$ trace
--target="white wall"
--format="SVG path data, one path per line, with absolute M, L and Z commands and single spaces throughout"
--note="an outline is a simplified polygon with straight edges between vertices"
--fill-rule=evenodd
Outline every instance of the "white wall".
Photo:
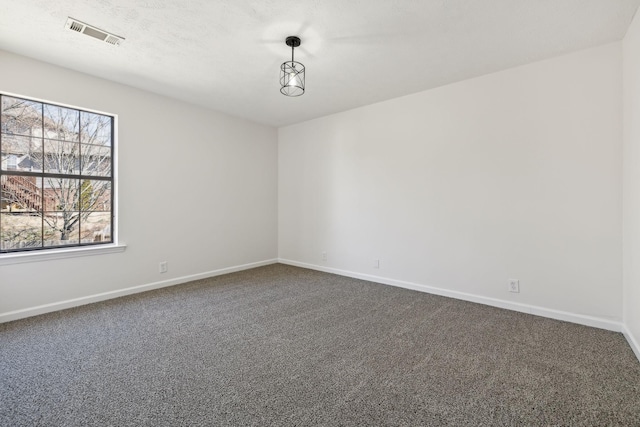
M 296 125 L 278 131 L 152 94 L 0 51 L 0 90 L 112 113 L 119 114 L 120 238 L 129 245 L 125 253 L 4 266 L 0 266 L 0 321 L 29 313 L 30 308 L 72 300 L 148 284 L 177 282 L 190 277 L 279 258 L 288 262 L 432 290 L 517 308 L 533 306 L 602 321 L 599 326 L 622 321 L 622 44 L 614 43 Z M 635 260 L 640 241 L 640 185 L 640 136 L 629 120 L 640 112 L 637 18 L 624 43 L 625 55 L 625 299 L 624 320 L 633 336 L 640 337 L 640 266 Z M 508 278 L 521 279 L 521 294 L 505 292 Z M 190 209 L 183 228 L 171 225 L 196 200 L 197 209 Z M 156 271 L 160 260 L 169 261 L 169 273 L 161 275 Z M 373 269 L 373 259 L 380 259 L 380 269 Z
M 623 265 L 624 279 L 624 321 L 626 328 L 625 332 L 640 360 L 640 16 L 636 15 L 623 42 L 623 65 L 624 111 L 624 214 L 623 218 L 624 230 L 624 261 Z
M 119 118 L 119 212 L 120 240 L 129 245 L 123 253 L 4 266 L 0 266 L 0 320 L 6 320 L 30 313 L 29 308 L 55 303 L 162 281 L 178 281 L 186 276 L 205 274 L 222 269 L 271 260 L 277 258 L 277 131 L 273 128 L 255 124 L 114 83 L 0 51 L 0 91 L 9 92 L 116 114 Z M 158 274 L 158 261 L 169 261 L 169 273 Z
M 279 257 L 286 262 L 366 277 L 397 284 L 438 288 L 445 293 L 527 311 L 530 306 L 544 309 L 547 315 L 617 329 L 622 318 L 622 76 L 621 43 L 614 43 L 279 129 Z M 507 279 L 520 279 L 521 294 L 507 293 Z M 373 268 L 373 259 L 380 259 L 380 269 Z M 321 252 L 327 251 L 328 261 L 322 262 Z

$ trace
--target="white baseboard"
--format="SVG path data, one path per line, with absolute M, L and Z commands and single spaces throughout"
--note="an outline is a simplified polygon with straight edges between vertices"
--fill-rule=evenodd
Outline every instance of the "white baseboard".
M 540 316 L 623 333 L 635 354 L 640 362 L 640 344 L 622 323 L 594 317 L 523 304 L 465 293 L 436 287 L 344 270 L 332 268 L 285 259 L 272 259 L 263 261 L 245 264 L 167 280 L 78 298 L 4 313 L 0 313 L 0 323 L 11 321 L 119 297 L 221 275 L 250 269 L 275 263 L 279 263 L 346 276 L 369 281 L 423 292 L 487 305 Z
M 65 309 L 124 296 L 180 284 L 192 281 L 250 269 L 258 267 L 277 263 L 278 259 L 272 259 L 263 261 L 230 267 L 192 275 L 184 276 L 163 281 L 116 290 L 68 300 L 28 308 L 4 313 L 0 313 L 0 323 L 16 320 L 37 315 Z
M 383 284 L 395 286 L 418 291 L 487 305 L 540 316 L 608 330 L 616 332 L 623 332 L 623 327 L 622 323 L 596 317 L 561 311 L 525 304 L 518 303 L 451 290 L 377 276 L 332 268 L 285 259 L 278 259 L 279 263 L 336 274 Z
M 637 358 L 639 362 L 640 360 L 640 343 L 635 338 L 625 325 L 623 325 L 623 327 L 622 332 Z

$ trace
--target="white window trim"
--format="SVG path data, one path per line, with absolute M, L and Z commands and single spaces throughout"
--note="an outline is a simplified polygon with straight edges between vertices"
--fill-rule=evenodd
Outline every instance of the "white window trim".
M 9 92 L 1 91 L 6 96 L 10 96 L 60 106 L 67 108 L 82 110 L 87 112 L 111 116 L 114 121 L 114 131 L 113 140 L 115 157 L 111 160 L 113 161 L 112 194 L 116 195 L 113 205 L 113 214 L 112 231 L 113 243 L 93 246 L 76 246 L 68 248 L 61 248 L 43 249 L 31 251 L 0 253 L 0 266 L 34 262 L 90 256 L 125 252 L 127 245 L 124 243 L 118 243 L 119 226 L 118 222 L 119 202 L 118 174 L 119 132 L 119 115 L 98 110 L 79 107 L 64 103 L 50 101 L 43 99 Z
M 110 244 L 91 246 L 63 248 L 48 249 L 23 252 L 7 253 L 0 255 L 0 266 L 25 263 L 54 260 L 59 259 L 71 258 L 124 252 L 127 244 L 121 243 Z

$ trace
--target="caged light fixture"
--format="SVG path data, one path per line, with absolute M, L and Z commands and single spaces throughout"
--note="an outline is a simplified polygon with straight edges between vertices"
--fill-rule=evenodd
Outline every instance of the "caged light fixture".
M 286 45 L 291 47 L 292 53 L 291 61 L 284 62 L 281 66 L 280 77 L 281 93 L 287 96 L 294 97 L 304 94 L 305 90 L 305 66 L 299 62 L 294 61 L 294 48 L 300 46 L 301 42 L 300 38 L 296 36 L 290 36 L 286 38 Z

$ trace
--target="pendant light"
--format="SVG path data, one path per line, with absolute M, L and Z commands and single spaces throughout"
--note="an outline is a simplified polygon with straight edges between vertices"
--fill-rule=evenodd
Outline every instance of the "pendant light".
M 281 93 L 287 96 L 294 97 L 304 94 L 305 90 L 305 66 L 299 62 L 294 61 L 294 48 L 300 46 L 301 42 L 300 38 L 296 36 L 288 36 L 285 41 L 287 46 L 290 46 L 292 51 L 292 56 L 291 61 L 284 62 L 281 66 L 280 77 Z

